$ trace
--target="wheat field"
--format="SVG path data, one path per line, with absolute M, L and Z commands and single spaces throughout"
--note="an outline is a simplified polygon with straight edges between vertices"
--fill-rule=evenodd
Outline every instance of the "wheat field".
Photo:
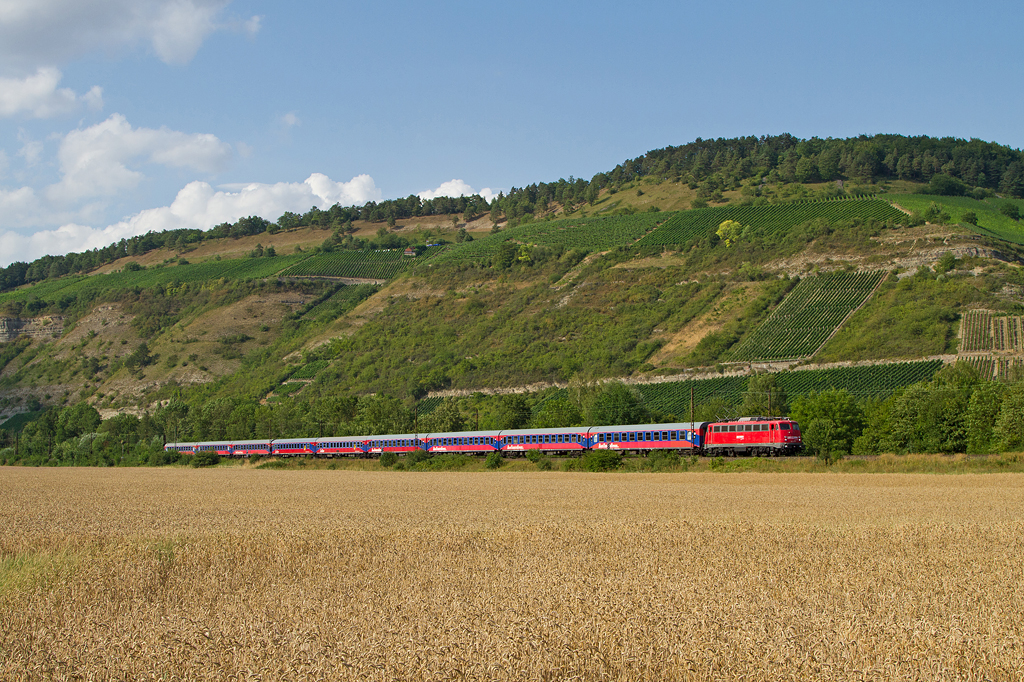
M 1024 680 L 1024 475 L 967 475 L 434 473 L 151 469 L 0 469 L 0 679 L 29 680 Z

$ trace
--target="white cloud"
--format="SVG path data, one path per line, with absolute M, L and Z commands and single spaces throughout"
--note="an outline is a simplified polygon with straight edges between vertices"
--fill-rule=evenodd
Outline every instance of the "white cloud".
M 37 197 L 33 189 L 28 186 L 12 190 L 0 189 L 0 215 L 6 225 L 18 225 L 25 226 L 30 225 L 37 216 L 41 208 Z
M 19 134 L 19 140 L 24 144 L 18 152 L 18 156 L 24 158 L 27 165 L 32 166 L 36 165 L 41 159 L 44 148 L 42 142 L 28 139 L 24 134 Z
M 478 194 L 488 201 L 492 201 L 499 193 L 489 188 L 484 188 L 479 191 L 475 190 L 461 179 L 454 179 L 441 184 L 436 190 L 428 190 L 418 193 L 419 197 L 424 200 L 428 200 L 444 196 L 455 198 L 462 196 L 469 196 Z
M 69 88 L 58 88 L 62 75 L 58 69 L 50 67 L 38 68 L 35 74 L 22 78 L 0 78 L 0 117 L 7 117 L 24 114 L 37 118 L 47 118 L 74 112 L 83 102 L 93 109 L 102 109 L 102 89 L 95 85 L 87 94 L 79 96 Z
M 369 175 L 359 175 L 346 182 L 337 182 L 320 173 L 313 173 L 303 182 L 230 186 L 217 190 L 205 182 L 191 182 L 180 191 L 170 206 L 144 210 L 119 222 L 103 228 L 94 228 L 71 223 L 56 229 L 40 231 L 27 235 L 12 231 L 0 232 L 0 268 L 16 260 L 30 261 L 47 254 L 60 254 L 105 246 L 120 239 L 155 231 L 184 228 L 207 229 L 223 222 L 232 222 L 249 215 L 257 215 L 273 221 L 286 211 L 304 212 L 312 206 L 327 208 L 335 203 L 346 205 L 361 205 L 371 200 L 380 201 L 381 193 Z M 9 193 L 0 192 L 0 214 L 10 208 L 30 213 L 38 209 L 36 198 L 29 187 Z
M 173 167 L 186 168 L 211 173 L 223 168 L 232 156 L 231 147 L 211 134 L 190 134 L 163 128 L 157 129 L 133 128 L 121 114 L 113 114 L 106 120 L 96 125 L 70 132 L 61 143 L 58 155 L 63 176 L 60 182 L 48 188 L 47 195 L 52 201 L 66 202 L 94 196 L 108 196 L 137 185 L 144 177 L 140 171 L 129 168 L 129 164 L 152 163 Z
M 223 21 L 220 17 L 231 0 L 0 0 L 0 61 L 8 68 L 32 68 L 41 64 L 53 64 L 96 51 L 110 51 L 147 42 L 160 59 L 168 64 L 189 63 L 209 35 L 220 29 L 247 31 L 251 34 L 260 29 L 260 17 L 253 17 L 246 21 Z
M 301 124 L 300 120 L 295 112 L 289 112 L 282 116 L 280 120 L 282 124 L 286 128 L 290 128 Z

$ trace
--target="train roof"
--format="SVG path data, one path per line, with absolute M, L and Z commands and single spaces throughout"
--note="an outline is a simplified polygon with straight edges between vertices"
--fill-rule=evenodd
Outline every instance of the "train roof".
M 349 441 L 360 442 L 364 442 L 374 440 L 382 440 L 415 439 L 424 437 L 424 434 L 382 434 L 378 435 L 363 435 L 333 436 L 309 439 L 318 443 L 323 442 Z
M 711 422 L 677 422 L 675 423 L 641 424 L 631 425 L 614 425 L 593 427 L 589 427 L 589 432 L 592 433 L 626 431 L 669 430 L 698 430 L 703 426 Z
M 780 416 L 771 417 L 761 416 L 757 416 L 753 417 L 742 417 L 735 419 L 718 420 L 712 423 L 718 424 L 725 423 L 729 424 L 736 423 L 765 422 L 786 421 L 793 421 L 790 417 Z

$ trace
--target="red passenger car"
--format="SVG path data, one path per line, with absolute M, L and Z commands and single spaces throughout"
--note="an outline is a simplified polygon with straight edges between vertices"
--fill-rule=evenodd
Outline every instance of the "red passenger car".
M 726 455 L 731 456 L 742 456 L 746 455 L 763 456 L 790 455 L 795 454 L 802 449 L 802 437 L 797 423 L 785 418 L 753 417 L 745 417 L 734 421 L 713 423 L 708 426 L 705 439 L 705 451 L 708 456 Z

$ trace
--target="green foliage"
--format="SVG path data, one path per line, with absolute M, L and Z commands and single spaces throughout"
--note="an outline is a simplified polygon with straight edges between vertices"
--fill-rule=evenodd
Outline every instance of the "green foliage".
M 426 416 L 420 419 L 420 431 L 427 433 L 452 432 L 465 430 L 466 421 L 461 412 L 458 399 L 446 398 L 441 401 L 439 405 Z
M 411 411 L 395 398 L 381 394 L 362 399 L 359 403 L 357 421 L 362 433 L 368 435 L 396 434 L 407 433 L 413 430 L 413 419 Z
M 409 466 L 409 470 L 416 471 L 454 471 L 463 469 L 474 462 L 471 458 L 461 454 L 455 453 L 443 453 L 418 462 Z
M 583 424 L 583 416 L 579 407 L 565 396 L 561 396 L 546 400 L 533 415 L 532 428 L 562 428 L 576 426 Z
M 219 464 L 221 460 L 220 456 L 216 452 L 208 451 L 202 451 L 193 455 L 191 459 L 191 466 L 195 468 L 211 467 Z
M 499 428 L 504 429 L 520 429 L 528 427 L 532 414 L 529 402 L 525 395 L 516 393 L 518 394 L 509 394 L 502 396 L 500 403 L 501 405 Z
M 739 221 L 728 219 L 720 223 L 715 233 L 725 244 L 727 248 L 739 239 L 744 227 Z
M 1001 439 L 996 437 L 994 429 L 1001 410 L 1003 399 L 1007 388 L 1005 384 L 998 382 L 987 381 L 979 384 L 972 393 L 968 405 L 966 417 L 966 427 L 968 431 L 967 450 L 968 454 L 985 454 L 993 451 L 996 445 Z
M 500 453 L 496 451 L 492 451 L 487 456 L 485 460 L 485 467 L 492 470 L 500 468 L 503 463 L 503 459 Z
M 966 185 L 960 180 L 944 174 L 935 174 L 930 180 L 927 189 L 925 193 L 933 195 L 946 196 L 961 196 L 967 193 L 968 189 Z
M 747 389 L 740 410 L 743 415 L 752 416 L 768 416 L 785 415 L 788 410 L 788 397 L 786 391 L 779 385 L 778 374 L 759 374 L 750 378 L 747 384 Z
M 1019 382 L 1008 390 L 1002 400 L 993 430 L 993 434 L 1002 450 L 1018 452 L 1024 450 L 1024 382 Z
M 584 470 L 592 472 L 600 472 L 613 471 L 617 469 L 622 465 L 623 456 L 622 452 L 610 450 L 592 450 L 587 452 L 580 461 L 581 466 Z
M 739 336 L 734 332 L 723 330 L 707 334 L 698 342 L 694 349 L 685 359 L 685 363 L 690 366 L 709 366 L 724 355 L 739 340 Z
M 812 393 L 795 399 L 789 416 L 801 424 L 805 447 L 816 456 L 829 462 L 835 461 L 851 453 L 856 438 L 860 436 L 865 424 L 865 413 L 850 391 L 832 389 L 819 393 Z
M 398 457 L 396 453 L 392 452 L 383 452 L 379 458 L 379 462 L 382 467 L 388 468 L 392 467 L 398 462 Z
M 623 425 L 647 423 L 649 412 L 644 403 L 643 397 L 639 390 L 618 382 L 607 382 L 596 387 L 587 398 L 584 407 L 584 420 L 586 424 L 596 426 L 618 424 Z
M 405 458 L 407 466 L 412 466 L 431 459 L 431 454 L 422 449 L 416 449 L 406 454 Z

